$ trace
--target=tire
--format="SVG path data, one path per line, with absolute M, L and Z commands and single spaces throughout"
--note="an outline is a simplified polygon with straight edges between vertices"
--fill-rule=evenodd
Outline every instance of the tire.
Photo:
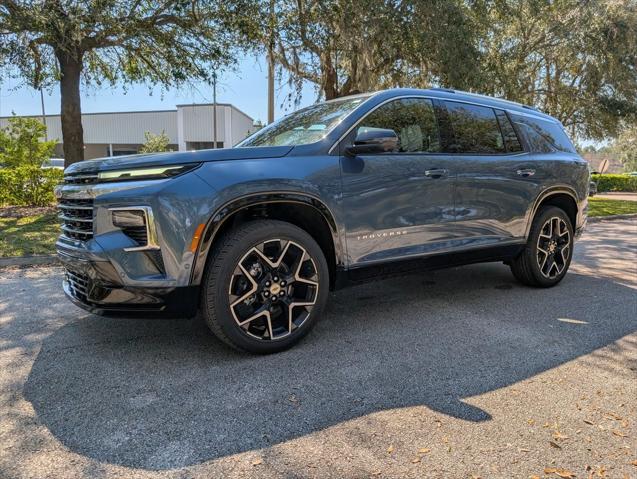
M 510 266 L 513 274 L 518 281 L 526 285 L 536 287 L 552 287 L 559 283 L 564 277 L 569 268 L 573 253 L 573 227 L 567 214 L 560 208 L 553 206 L 548 206 L 540 208 L 533 221 L 526 246 L 522 252 L 511 262 Z
M 303 230 L 287 222 L 272 220 L 256 220 L 241 225 L 225 234 L 213 248 L 208 260 L 202 286 L 201 310 L 204 319 L 211 331 L 222 341 L 236 349 L 252 353 L 265 354 L 282 351 L 297 343 L 311 330 L 319 318 L 328 298 L 329 276 L 327 262 L 321 249 L 314 239 Z

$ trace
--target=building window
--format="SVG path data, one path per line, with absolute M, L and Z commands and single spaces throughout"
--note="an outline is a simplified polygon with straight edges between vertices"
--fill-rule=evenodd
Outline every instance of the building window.
M 187 150 L 192 151 L 192 150 L 196 150 L 213 149 L 214 147 L 214 142 L 202 141 L 198 142 L 187 142 Z M 215 144 L 217 144 L 216 148 L 223 148 L 224 143 L 222 142 L 218 142 Z

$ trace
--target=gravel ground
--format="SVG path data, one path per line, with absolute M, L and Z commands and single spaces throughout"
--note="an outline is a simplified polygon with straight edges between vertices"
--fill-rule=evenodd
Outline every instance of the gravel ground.
M 114 320 L 89 315 L 66 302 L 60 288 L 61 271 L 57 267 L 0 270 L 0 478 L 133 478 L 304 477 L 329 478 L 372 477 L 483 478 L 578 477 L 637 478 L 637 220 L 594 223 L 577 246 L 575 264 L 560 286 L 546 291 L 519 286 L 503 264 L 476 265 L 369 284 L 334 293 L 323 320 L 306 340 L 288 352 L 266 357 L 243 356 L 224 347 L 197 321 Z

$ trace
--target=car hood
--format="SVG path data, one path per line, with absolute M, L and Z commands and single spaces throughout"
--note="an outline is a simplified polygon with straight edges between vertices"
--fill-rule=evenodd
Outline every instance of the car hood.
M 122 169 L 194 163 L 217 161 L 270 158 L 276 158 L 285 156 L 292 150 L 293 146 L 277 146 L 273 147 L 248 147 L 191 151 L 156 153 L 142 154 L 101 158 L 74 163 L 65 170 L 65 174 L 79 174 Z

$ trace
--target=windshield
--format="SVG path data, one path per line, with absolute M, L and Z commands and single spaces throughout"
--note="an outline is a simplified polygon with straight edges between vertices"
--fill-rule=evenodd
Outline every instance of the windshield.
M 241 147 L 268 146 L 290 146 L 310 144 L 318 141 L 325 137 L 330 131 L 340 123 L 345 116 L 365 101 L 369 97 L 358 97 L 317 104 L 292 113 L 260 130 L 236 146 Z

